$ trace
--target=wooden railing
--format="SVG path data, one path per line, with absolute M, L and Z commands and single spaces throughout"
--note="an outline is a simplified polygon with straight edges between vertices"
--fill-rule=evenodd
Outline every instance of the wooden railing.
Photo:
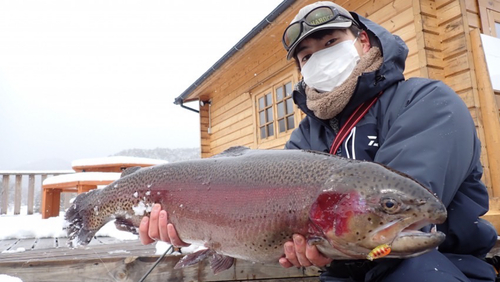
M 42 183 L 47 177 L 64 174 L 75 173 L 71 170 L 62 170 L 56 171 L 54 170 L 48 171 L 0 171 L 0 216 L 11 212 L 15 215 L 21 214 L 21 207 L 26 205 L 26 214 L 32 214 L 35 212 L 39 212 L 41 200 Z M 63 199 L 63 203 L 68 203 L 70 199 Z

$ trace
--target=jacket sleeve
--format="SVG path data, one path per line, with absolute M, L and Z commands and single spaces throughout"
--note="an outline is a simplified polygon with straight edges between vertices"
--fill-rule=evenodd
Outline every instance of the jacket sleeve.
M 476 135 L 475 127 L 467 107 L 457 94 L 442 82 L 427 80 L 411 79 L 399 85 L 395 96 L 402 95 L 395 99 L 401 101 L 393 106 L 393 101 L 384 119 L 379 135 L 380 147 L 373 161 L 385 164 L 411 176 L 432 190 L 444 203 L 448 207 L 464 180 L 473 172 L 477 173 L 480 153 L 480 145 Z M 486 191 L 483 184 L 479 182 L 479 187 L 474 187 L 481 196 L 479 197 L 480 205 L 485 205 L 487 211 L 488 201 Z

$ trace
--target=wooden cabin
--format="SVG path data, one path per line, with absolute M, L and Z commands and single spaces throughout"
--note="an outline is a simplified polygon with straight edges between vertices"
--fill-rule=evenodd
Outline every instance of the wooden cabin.
M 368 18 L 401 37 L 409 47 L 409 54 L 406 62 L 405 77 L 423 77 L 441 80 L 451 87 L 466 103 L 475 122 L 478 134 L 482 142 L 482 161 L 484 168 L 483 180 L 486 184 L 491 197 L 491 210 L 487 217 L 500 231 L 500 204 L 495 197 L 500 197 L 500 124 L 499 115 L 500 93 L 493 90 L 482 41 L 485 34 L 496 40 L 500 37 L 500 0 L 382 0 L 378 1 L 360 0 L 339 0 L 335 2 L 348 9 Z M 210 157 L 232 146 L 241 145 L 253 148 L 282 148 L 292 132 L 304 116 L 293 103 L 291 96 L 294 86 L 301 78 L 293 60 L 287 61 L 286 54 L 281 42 L 283 32 L 300 8 L 317 0 L 284 1 L 190 87 L 174 101 L 185 108 L 192 102 L 200 103 L 199 112 L 200 121 L 202 157 Z

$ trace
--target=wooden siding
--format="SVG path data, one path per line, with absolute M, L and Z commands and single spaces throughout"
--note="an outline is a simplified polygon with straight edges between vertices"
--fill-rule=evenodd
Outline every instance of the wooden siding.
M 491 192 L 491 174 L 488 160 L 484 128 L 480 111 L 480 104 L 469 32 L 474 29 L 481 28 L 481 22 L 479 0 L 382 0 L 378 1 L 364 0 L 355 1 L 347 0 L 340 0 L 335 2 L 381 25 L 404 40 L 409 48 L 409 52 L 404 73 L 406 78 L 413 77 L 424 77 L 441 80 L 452 88 L 462 99 L 469 109 L 477 128 L 478 135 L 482 142 L 482 159 L 484 166 L 484 181 Z M 289 132 L 260 143 L 258 136 L 258 123 L 255 104 L 255 96 L 260 94 L 283 77 L 292 75 L 294 84 L 298 81 L 300 75 L 293 62 L 285 60 L 286 53 L 281 44 L 282 32 L 300 8 L 317 0 L 298 0 L 272 23 L 257 35 L 241 50 L 232 57 L 190 95 L 190 100 L 200 99 L 205 100 L 211 99 L 211 106 L 206 105 L 200 109 L 200 121 L 202 157 L 208 157 L 219 153 L 232 146 L 239 145 L 255 148 L 281 148 L 289 137 Z M 303 113 L 298 113 L 296 125 L 304 117 Z
M 206 105 L 200 109 L 200 121 L 202 157 L 208 157 L 219 153 L 232 146 L 239 145 L 255 148 L 282 148 L 289 136 L 289 132 L 271 140 L 260 143 L 257 137 L 257 118 L 255 113 L 254 100 L 256 95 L 262 91 L 262 87 L 270 86 L 279 77 L 292 74 L 294 83 L 298 82 L 299 74 L 293 62 L 285 59 L 286 53 L 281 44 L 281 38 L 282 32 L 299 9 L 315 0 L 299 0 L 280 16 L 277 20 L 248 43 L 246 47 L 226 62 L 216 74 L 210 77 L 191 95 L 190 99 L 212 100 L 211 106 Z M 413 1 L 401 0 L 392 0 L 370 1 L 336 1 L 341 5 L 379 23 L 390 31 L 400 36 L 407 44 L 409 48 L 409 55 L 406 64 L 405 75 L 409 77 L 427 75 L 427 64 L 422 64 L 423 53 L 419 44 L 414 17 L 415 13 Z M 298 114 L 296 125 L 303 118 L 303 114 Z M 432 42 L 432 35 L 427 39 Z

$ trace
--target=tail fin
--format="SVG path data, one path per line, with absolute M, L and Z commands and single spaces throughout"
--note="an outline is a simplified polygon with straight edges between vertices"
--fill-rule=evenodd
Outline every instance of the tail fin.
M 92 228 L 89 224 L 90 222 L 95 221 L 96 214 L 92 208 L 90 209 L 94 193 L 99 192 L 96 190 L 92 190 L 92 191 L 78 195 L 66 212 L 65 219 L 67 224 L 68 244 L 71 247 L 76 247 L 82 245 L 87 245 L 101 226 L 98 228 Z

